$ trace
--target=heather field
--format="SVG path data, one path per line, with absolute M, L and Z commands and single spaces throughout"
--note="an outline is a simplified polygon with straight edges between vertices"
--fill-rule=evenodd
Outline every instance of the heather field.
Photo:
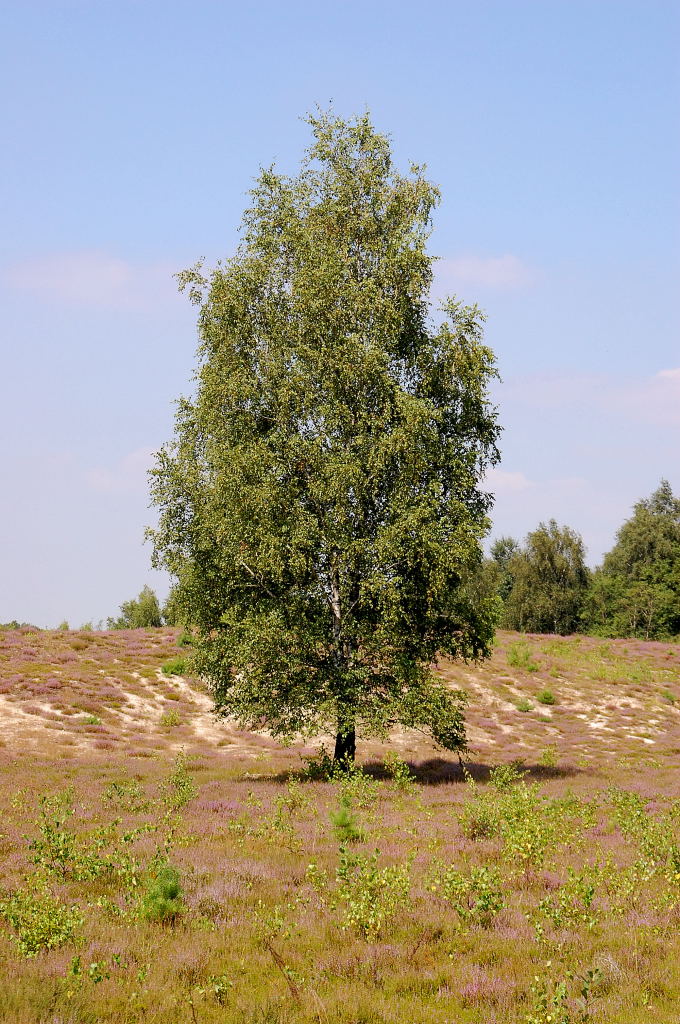
M 680 647 L 676 644 L 500 634 L 491 660 L 483 666 L 440 665 L 444 677 L 468 692 L 469 758 L 463 767 L 416 734 L 397 733 L 388 744 L 360 743 L 356 772 L 330 778 L 318 744 L 287 746 L 212 718 L 209 696 L 187 673 L 176 630 L 51 632 L 0 630 L 0 761 L 3 781 L 0 827 L 0 1021 L 13 1024 L 254 1023 L 392 1024 L 574 1024 L 586 1021 L 634 1024 L 680 1020 Z

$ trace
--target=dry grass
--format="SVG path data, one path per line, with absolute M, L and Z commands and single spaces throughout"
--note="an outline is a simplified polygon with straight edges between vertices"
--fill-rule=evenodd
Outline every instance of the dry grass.
M 15 1024 L 282 1022 L 489 1024 L 574 1024 L 585 1020 L 621 1024 L 680 1019 L 680 963 L 677 934 L 680 915 L 680 650 L 669 644 L 500 635 L 493 658 L 483 667 L 441 665 L 443 675 L 470 692 L 469 731 L 472 750 L 467 783 L 459 766 L 416 734 L 398 733 L 391 745 L 411 767 L 414 780 L 394 781 L 382 767 L 387 747 L 365 742 L 358 753 L 367 771 L 353 779 L 312 783 L 299 775 L 307 747 L 282 748 L 270 739 L 212 720 L 208 696 L 191 680 L 163 676 L 160 667 L 178 654 L 173 630 L 110 633 L 0 632 L 2 819 L 0 826 L 0 899 L 32 884 L 76 908 L 81 921 L 64 945 L 28 958 L 21 955 L 7 912 L 0 928 L 0 1021 Z M 141 899 L 165 857 L 179 871 L 184 896 L 180 914 L 166 923 L 144 919 Z M 362 839 L 347 846 L 349 865 L 339 849 L 337 815 L 343 796 Z M 484 893 L 468 884 L 483 867 L 503 905 L 498 913 L 483 914 Z M 521 759 L 524 777 L 488 772 Z M 72 795 L 40 810 L 40 797 L 69 789 Z M 187 769 L 172 770 L 179 749 L 187 750 Z M 536 695 L 550 689 L 557 703 L 543 706 Z M 531 702 L 531 712 L 517 711 L 520 700 Z

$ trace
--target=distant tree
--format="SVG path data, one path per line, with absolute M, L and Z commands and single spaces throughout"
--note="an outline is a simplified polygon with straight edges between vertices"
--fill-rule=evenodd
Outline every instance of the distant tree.
M 586 608 L 588 628 L 598 634 L 612 636 L 635 636 L 650 639 L 680 635 L 680 499 L 675 497 L 668 481 L 662 480 L 656 491 L 647 499 L 640 500 L 634 507 L 633 514 L 619 529 L 614 547 L 606 554 L 601 567 L 594 573 Z
M 491 567 L 496 571 L 496 587 L 500 598 L 505 601 L 512 590 L 514 579 L 511 567 L 513 558 L 519 554 L 521 547 L 518 541 L 508 536 L 501 536 L 493 542 L 490 552 L 490 559 Z
M 182 616 L 180 600 L 177 589 L 174 585 L 170 590 L 161 610 L 163 624 L 170 626 L 175 626 L 182 625 Z
M 498 555 L 505 558 L 505 583 L 510 585 L 504 601 L 503 624 L 508 628 L 531 632 L 568 634 L 579 629 L 583 604 L 589 583 L 589 573 L 585 563 L 585 552 L 582 539 L 578 533 L 566 526 L 560 527 L 554 519 L 547 524 L 541 523 L 536 530 L 528 534 L 522 547 L 512 554 L 508 554 L 508 546 L 499 550 Z
M 162 625 L 161 612 L 157 596 L 147 584 L 139 594 L 137 598 L 126 601 L 120 606 L 121 615 L 117 618 L 109 618 L 106 625 L 110 629 L 125 629 L 158 627 Z
M 481 599 L 475 584 L 491 499 L 480 486 L 485 467 L 496 461 L 498 429 L 486 387 L 494 373 L 493 354 L 483 343 L 480 310 L 449 301 L 441 325 L 430 323 L 428 301 L 433 265 L 425 246 L 438 193 L 416 166 L 404 177 L 393 169 L 389 143 L 365 116 L 349 122 L 324 114 L 309 119 L 315 137 L 299 177 L 286 178 L 269 169 L 261 173 L 244 219 L 244 240 L 235 257 L 206 279 L 197 268 L 181 277 L 199 306 L 200 358 L 196 399 L 179 404 L 175 444 L 161 451 L 152 479 L 161 522 L 154 533 L 156 561 L 178 577 L 178 595 L 185 621 L 191 622 L 195 668 L 211 683 L 218 709 L 284 737 L 333 730 L 336 759 L 354 758 L 356 733 L 382 735 L 395 723 L 428 729 L 441 744 L 455 750 L 464 744 L 462 697 L 438 681 L 430 666 L 439 654 L 475 658 L 487 655 L 493 635 L 497 598 Z

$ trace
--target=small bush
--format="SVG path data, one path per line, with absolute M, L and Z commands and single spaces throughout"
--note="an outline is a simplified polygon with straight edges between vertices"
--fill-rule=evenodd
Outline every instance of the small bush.
M 181 810 L 197 794 L 197 789 L 187 767 L 187 760 L 184 751 L 180 751 L 175 758 L 173 769 L 161 786 L 163 800 L 169 810 L 174 811 Z
M 384 759 L 384 765 L 389 774 L 399 789 L 403 790 L 407 790 L 412 788 L 415 782 L 415 778 L 408 764 L 394 752 L 389 752 Z
M 555 697 L 551 690 L 545 689 L 536 694 L 536 698 L 538 702 L 544 705 L 555 705 L 557 702 Z
M 177 711 L 173 710 L 164 713 L 160 719 L 160 725 L 165 728 L 179 727 L 182 723 L 182 719 L 180 715 Z
M 339 900 L 345 904 L 345 926 L 352 926 L 366 939 L 377 939 L 385 923 L 403 907 L 408 905 L 410 898 L 410 864 L 397 864 L 382 868 L 378 867 L 379 854 L 377 850 L 369 857 L 358 854 L 351 854 L 341 847 L 340 862 L 337 874 Z
M 33 957 L 42 952 L 59 947 L 72 940 L 78 927 L 82 924 L 82 916 L 76 906 L 68 907 L 48 891 L 44 883 L 37 881 L 28 884 L 0 902 L 0 914 L 15 931 L 14 939 L 21 954 L 27 957 Z
M 472 867 L 468 875 L 463 874 L 452 867 L 445 868 L 441 866 L 435 870 L 429 886 L 430 890 L 449 903 L 463 924 L 478 924 L 486 928 L 505 905 L 501 888 L 500 875 L 498 869 L 485 866 Z
M 554 769 L 557 765 L 557 749 L 555 745 L 548 745 L 542 752 L 539 758 L 539 766 L 549 769 Z
M 533 705 L 525 698 L 521 698 L 516 702 L 516 707 L 519 712 L 525 713 L 530 711 L 533 709 Z
M 509 790 L 524 778 L 527 772 L 522 770 L 522 761 L 513 761 L 512 763 L 495 766 L 490 770 L 489 777 L 489 782 L 499 791 L 504 792 Z
M 162 671 L 165 676 L 183 676 L 186 670 L 186 660 L 180 656 L 178 656 L 170 660 L 162 665 Z
M 331 781 L 335 778 L 336 766 L 334 760 L 329 754 L 324 745 L 322 745 L 319 750 L 318 754 L 308 756 L 303 758 L 304 765 L 301 770 L 301 774 L 306 781 Z
M 351 805 L 351 799 L 347 794 L 343 794 L 340 799 L 340 806 L 337 812 L 331 813 L 330 818 L 336 836 L 341 844 L 360 841 L 363 837 L 363 833 L 356 820 L 352 812 Z
M 183 906 L 181 885 L 178 870 L 167 864 L 160 867 L 157 873 L 150 880 L 141 901 L 140 910 L 140 916 L 145 920 L 165 924 L 172 924 L 182 912 Z
M 143 812 L 149 810 L 150 802 L 146 797 L 140 784 L 136 779 L 113 780 L 106 788 L 104 792 L 104 798 L 118 808 L 134 813 Z
M 532 673 L 538 671 L 539 665 L 533 661 L 531 650 L 526 642 L 515 642 L 510 644 L 507 654 L 508 665 Z

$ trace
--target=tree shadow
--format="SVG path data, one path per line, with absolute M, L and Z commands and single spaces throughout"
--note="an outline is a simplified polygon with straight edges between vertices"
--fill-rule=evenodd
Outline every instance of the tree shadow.
M 465 782 L 468 777 L 483 783 L 488 782 L 492 769 L 498 765 L 473 761 L 462 761 L 435 757 L 421 762 L 405 761 L 415 782 L 421 785 L 432 786 Z M 517 762 L 517 768 L 524 776 L 532 781 L 544 781 L 571 778 L 584 774 L 584 770 L 573 766 L 547 766 L 536 763 L 523 762 Z M 314 781 L 323 782 L 328 780 L 311 778 L 304 769 L 290 768 L 275 773 L 249 774 L 244 781 L 255 780 L 263 782 L 285 784 L 291 781 Z M 366 775 L 376 780 L 389 781 L 393 776 L 383 761 L 373 759 L 359 766 Z
M 444 758 L 432 758 L 421 762 L 406 762 L 415 781 L 420 784 L 433 786 L 452 783 L 464 783 L 469 776 L 477 782 L 488 782 L 492 769 L 497 765 L 472 761 L 449 760 Z M 583 774 L 582 770 L 573 766 L 547 766 L 536 763 L 517 763 L 518 770 L 526 777 L 534 781 L 570 778 Z M 365 773 L 376 779 L 387 779 L 392 777 L 381 761 L 372 761 L 362 766 Z

